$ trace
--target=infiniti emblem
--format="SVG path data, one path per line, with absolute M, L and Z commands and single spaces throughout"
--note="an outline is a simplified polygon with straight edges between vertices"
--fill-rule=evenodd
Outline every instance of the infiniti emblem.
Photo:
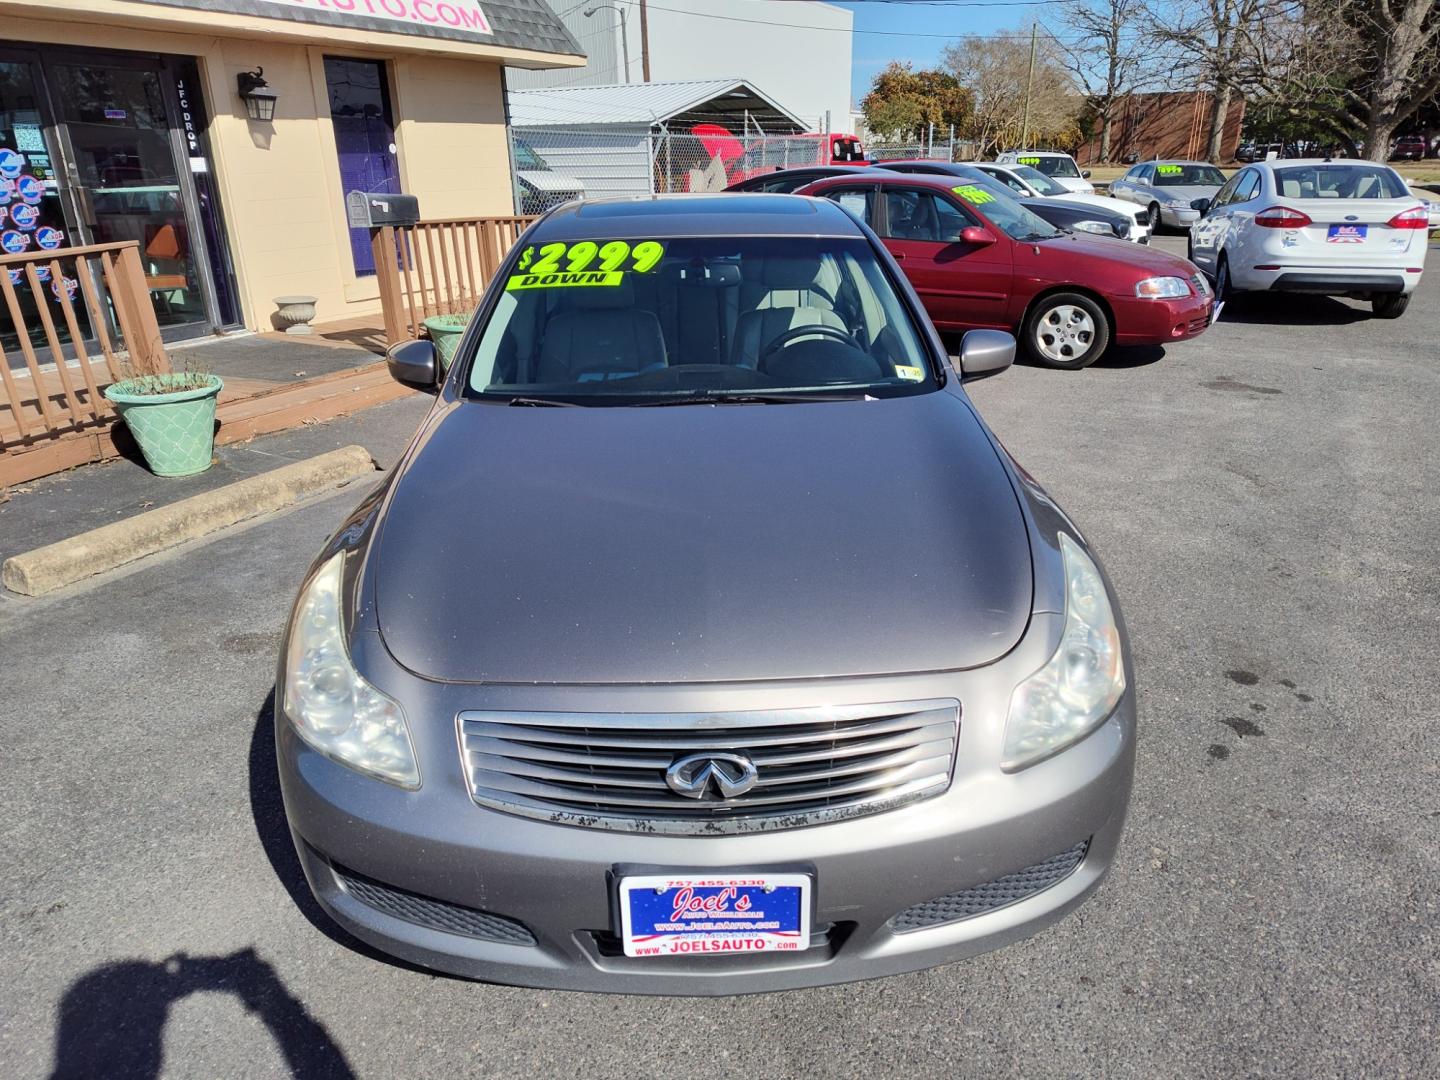
M 671 790 L 682 796 L 695 799 L 718 798 L 734 798 L 751 790 L 758 782 L 758 772 L 753 762 L 746 756 L 726 753 L 698 753 L 675 760 L 666 771 L 665 780 Z

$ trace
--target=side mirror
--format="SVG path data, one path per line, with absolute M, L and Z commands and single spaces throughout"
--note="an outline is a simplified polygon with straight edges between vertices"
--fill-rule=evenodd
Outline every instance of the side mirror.
M 1013 364 L 1016 350 L 1016 339 L 1010 334 L 1002 331 L 979 329 L 967 332 L 962 339 L 959 359 L 962 381 L 969 381 L 1001 373 Z
M 411 388 L 429 393 L 436 393 L 438 386 L 438 367 L 436 349 L 431 340 L 417 339 L 390 346 L 385 353 L 387 367 L 391 377 L 401 384 Z
M 1090 170 L 1083 170 L 1081 174 L 1083 179 L 1090 179 L 1092 174 Z
M 978 226 L 966 226 L 960 233 L 960 242 L 976 246 L 986 246 L 996 242 L 996 237 L 985 228 Z
M 1199 211 L 1202 215 L 1208 211 L 1212 204 L 1212 199 L 1202 197 L 1194 200 L 1190 204 L 1192 209 Z

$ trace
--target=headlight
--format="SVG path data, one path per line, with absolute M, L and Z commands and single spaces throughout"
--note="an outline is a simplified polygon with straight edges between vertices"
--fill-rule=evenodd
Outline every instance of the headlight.
M 1088 220 L 1076 222 L 1073 227 L 1077 230 L 1095 234 L 1108 235 L 1113 235 L 1112 227 L 1102 221 Z
M 1182 298 L 1190 295 L 1190 285 L 1183 277 L 1157 277 L 1141 280 L 1135 284 L 1135 296 L 1142 298 Z
M 401 706 L 365 681 L 351 663 L 345 643 L 340 600 L 345 557 L 342 551 L 325 563 L 300 596 L 287 644 L 284 709 L 300 736 L 314 748 L 347 766 L 404 787 L 419 788 L 419 771 Z
M 1060 543 L 1066 580 L 1066 612 L 1060 645 L 1045 666 L 1017 686 L 1012 695 L 1007 721 L 1002 768 L 1013 771 L 1037 762 L 1078 741 L 1101 724 L 1118 704 L 1126 686 L 1120 638 L 1101 574 L 1073 538 L 1061 532 Z

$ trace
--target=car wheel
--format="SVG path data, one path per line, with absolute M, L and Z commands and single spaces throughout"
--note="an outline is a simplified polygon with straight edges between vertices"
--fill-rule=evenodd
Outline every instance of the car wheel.
M 1090 365 L 1103 354 L 1109 344 L 1110 330 L 1108 319 L 1096 302 L 1084 295 L 1073 293 L 1060 293 L 1045 297 L 1034 306 L 1026 319 L 1023 333 L 1027 350 L 1036 361 L 1047 366 L 1063 369 L 1080 369 Z
M 1408 307 L 1411 294 L 1395 293 L 1375 295 L 1371 300 L 1372 312 L 1375 318 L 1392 319 L 1400 317 Z
M 1151 203 L 1147 210 L 1147 219 L 1152 232 L 1158 234 L 1161 227 L 1161 217 L 1159 204 Z
M 1216 304 L 1230 299 L 1232 291 L 1232 285 L 1228 263 L 1228 259 L 1222 254 L 1218 260 L 1215 278 L 1214 291 Z

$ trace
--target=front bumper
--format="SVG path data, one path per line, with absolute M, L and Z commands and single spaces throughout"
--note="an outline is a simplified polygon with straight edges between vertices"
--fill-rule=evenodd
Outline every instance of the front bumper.
M 1188 229 L 1201 217 L 1200 212 L 1190 207 L 1174 207 L 1161 205 L 1160 214 L 1162 224 L 1173 228 Z
M 864 693 L 864 700 L 917 700 L 940 693 L 964 702 L 954 779 L 944 794 L 891 811 L 829 824 L 752 835 L 674 836 L 611 832 L 522 818 L 478 806 L 470 798 L 454 734 L 454 706 L 503 707 L 484 698 L 501 693 L 507 706 L 541 707 L 542 688 L 429 687 L 438 720 L 423 734 L 411 719 L 425 784 L 409 792 L 363 776 L 310 749 L 277 708 L 277 750 L 286 810 L 307 880 L 324 909 L 356 937 L 410 962 L 461 976 L 538 987 L 631 993 L 716 995 L 766 991 L 879 977 L 957 960 L 1021 939 L 1055 922 L 1093 892 L 1112 863 L 1121 834 L 1133 775 L 1135 716 L 1133 688 L 1102 727 L 1055 757 L 1011 775 L 996 766 L 1009 687 L 1036 665 L 1025 645 L 988 670 L 887 679 L 865 686 L 843 679 L 824 685 L 822 700 Z M 618 947 L 612 883 L 626 865 L 694 871 L 799 868 L 814 875 L 813 947 L 798 953 L 712 957 L 626 958 Z M 892 921 L 910 908 L 1020 872 L 1088 841 L 1083 859 L 1067 876 L 1004 906 L 965 918 L 901 932 Z M 548 707 L 619 710 L 705 709 L 703 688 L 549 688 Z M 734 709 L 738 694 L 784 706 L 815 699 L 817 688 L 714 688 L 714 706 Z M 426 900 L 464 909 L 458 922 L 425 915 Z M 522 932 L 485 933 L 488 916 Z M 387 885 L 404 892 L 394 904 L 382 898 Z
M 1114 343 L 1127 346 L 1163 344 L 1195 337 L 1204 332 L 1210 323 L 1214 298 L 1192 294 L 1185 298 L 1144 300 L 1133 296 L 1108 296 L 1115 319 Z

